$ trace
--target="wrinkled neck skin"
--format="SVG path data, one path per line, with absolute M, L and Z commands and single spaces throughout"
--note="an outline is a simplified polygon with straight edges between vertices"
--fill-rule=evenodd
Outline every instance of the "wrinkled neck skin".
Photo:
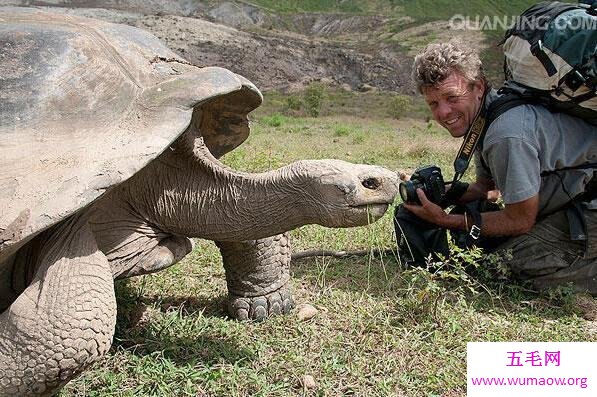
M 275 235 L 308 223 L 313 223 L 317 217 L 307 203 L 317 198 L 307 197 L 309 180 L 300 161 L 271 172 L 253 174 L 237 172 L 223 165 L 211 155 L 200 138 L 194 139 L 186 138 L 178 141 L 123 186 L 123 197 L 138 215 L 163 232 L 192 237 L 223 241 L 242 241 Z

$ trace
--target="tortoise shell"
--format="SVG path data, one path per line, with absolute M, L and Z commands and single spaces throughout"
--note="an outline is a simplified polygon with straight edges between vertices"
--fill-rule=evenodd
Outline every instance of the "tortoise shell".
M 217 158 L 242 143 L 249 134 L 247 114 L 260 105 L 263 96 L 248 80 L 228 70 L 216 67 L 202 68 L 194 66 L 167 48 L 152 34 L 134 27 L 26 8 L 0 8 L 0 178 L 0 260 L 13 253 L 30 238 L 93 202 L 108 190 L 129 178 L 162 152 L 188 128 L 194 128 Z

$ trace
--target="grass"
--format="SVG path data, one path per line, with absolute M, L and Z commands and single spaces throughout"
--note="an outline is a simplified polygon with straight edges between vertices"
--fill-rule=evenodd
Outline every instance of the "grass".
M 467 15 L 471 16 L 478 15 L 507 15 L 509 16 L 516 15 L 537 2 L 533 0 L 516 0 L 505 2 L 500 2 L 484 0 L 473 0 L 457 3 L 447 0 L 421 0 L 417 1 L 403 0 L 390 0 L 389 3 L 393 5 L 398 12 L 403 13 L 414 18 L 417 22 L 425 22 L 437 20 L 447 20 L 456 14 Z
M 355 14 L 367 14 L 371 13 L 375 10 L 386 10 L 384 2 L 377 0 L 365 2 L 354 0 L 339 1 L 335 0 L 253 0 L 249 2 L 266 9 L 280 13 L 291 13 L 289 14 L 308 12 L 340 13 Z
M 60 396 L 316 396 L 339 395 L 372 396 L 464 396 L 466 392 L 466 341 L 596 341 L 595 325 L 582 319 L 573 303 L 574 296 L 565 289 L 540 294 L 512 281 L 496 279 L 492 269 L 478 266 L 479 252 L 454 252 L 449 266 L 425 269 L 404 269 L 397 254 L 340 259 L 310 258 L 293 263 L 291 282 L 297 304 L 309 303 L 320 311 L 310 321 L 298 321 L 297 312 L 256 323 L 227 320 L 222 308 L 227 289 L 219 253 L 211 242 L 198 239 L 196 249 L 180 263 L 160 273 L 117 282 L 118 320 L 113 346 L 108 355 L 63 389 Z M 338 101 L 347 100 L 345 107 L 355 107 L 376 97 L 369 93 L 329 96 L 321 118 L 283 115 L 276 102 L 285 103 L 283 94 L 266 92 L 266 105 L 252 115 L 252 133 L 245 143 L 223 158 L 228 165 L 246 171 L 265 171 L 302 158 L 338 158 L 412 171 L 420 163 L 438 163 L 448 175 L 458 143 L 422 114 L 410 112 L 417 117 L 396 119 L 383 115 L 383 111 L 333 115 L 329 109 L 342 109 Z M 318 226 L 308 226 L 292 231 L 293 250 L 394 248 L 394 239 L 390 212 L 379 221 L 367 227 L 348 229 L 329 229 Z M 314 376 L 316 387 L 304 390 L 300 380 L 306 375 Z
M 364 119 L 410 118 L 425 119 L 429 117 L 426 105 L 421 96 L 398 95 L 392 92 L 374 91 L 362 92 L 348 91 L 335 87 L 324 87 L 325 97 L 321 102 L 320 116 L 349 116 Z M 302 102 L 302 95 L 296 94 L 285 94 L 277 91 L 267 92 L 268 98 L 261 108 L 257 109 L 255 116 L 264 122 L 268 122 L 272 118 L 282 115 L 298 116 L 301 118 L 308 115 L 307 110 Z M 397 97 L 399 99 L 401 114 L 397 114 L 396 109 Z

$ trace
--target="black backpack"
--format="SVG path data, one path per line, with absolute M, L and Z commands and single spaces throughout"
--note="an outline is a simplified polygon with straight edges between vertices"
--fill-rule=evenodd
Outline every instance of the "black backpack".
M 524 11 L 515 25 L 507 31 L 502 42 L 505 57 L 504 62 L 505 84 L 498 91 L 500 98 L 492 104 L 488 112 L 488 121 L 490 122 L 504 112 L 518 105 L 530 103 L 543 105 L 553 112 L 564 112 L 584 119 L 597 126 L 597 1 L 590 4 L 575 4 L 545 1 L 537 4 Z

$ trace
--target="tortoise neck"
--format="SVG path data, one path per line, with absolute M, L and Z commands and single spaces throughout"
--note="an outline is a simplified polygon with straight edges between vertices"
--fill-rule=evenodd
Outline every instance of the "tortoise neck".
M 237 241 L 250 240 L 278 234 L 312 222 L 305 194 L 309 181 L 301 161 L 273 171 L 254 174 L 235 171 L 215 159 L 199 138 L 190 156 L 188 151 L 175 147 L 165 152 L 147 167 L 136 175 L 129 188 L 128 199 L 139 214 L 149 222 L 168 233 L 224 241 Z

